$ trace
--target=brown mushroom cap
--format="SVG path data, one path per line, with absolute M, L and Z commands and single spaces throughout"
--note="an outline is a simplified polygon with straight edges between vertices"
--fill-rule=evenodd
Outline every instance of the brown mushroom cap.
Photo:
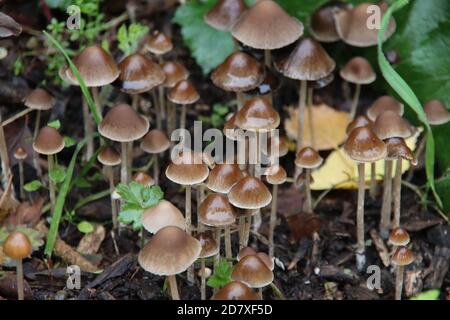
M 266 174 L 266 179 L 269 184 L 276 185 L 283 184 L 287 179 L 287 175 L 286 171 L 282 166 L 278 165 L 272 165 L 267 169 Z
M 3 244 L 3 251 L 5 255 L 14 260 L 21 260 L 27 257 L 31 254 L 32 250 L 32 245 L 27 235 L 19 231 L 14 231 L 8 235 Z
M 354 130 L 355 128 L 367 126 L 373 129 L 373 122 L 366 116 L 362 115 L 358 115 L 349 123 L 346 129 L 346 132 L 347 134 Z
M 219 0 L 207 13 L 204 17 L 205 23 L 217 30 L 224 31 L 230 31 L 233 26 L 238 19 L 241 15 L 247 8 L 245 1 L 241 0 Z
M 177 83 L 174 87 L 169 90 L 167 97 L 171 102 L 178 104 L 182 104 L 182 105 L 195 103 L 199 99 L 199 95 L 197 91 L 190 81 L 186 80 L 182 80 Z
M 425 103 L 424 107 L 424 111 L 426 115 L 428 121 L 430 125 L 439 125 L 444 124 L 450 121 L 450 116 L 449 112 L 441 101 L 437 100 L 432 100 Z
M 369 29 L 368 24 L 374 11 L 368 10 L 368 7 L 374 4 L 369 3 L 363 3 L 352 9 L 338 9 L 334 11 L 334 14 L 336 30 L 339 36 L 345 43 L 358 47 L 369 47 L 377 44 L 378 36 L 378 28 Z M 395 20 L 391 18 L 385 33 L 383 41 L 391 36 L 395 30 L 396 27 Z M 383 5 L 380 10 L 383 14 L 385 11 Z
M 198 184 L 202 182 L 208 177 L 209 171 L 208 166 L 202 162 L 202 155 L 198 155 L 191 151 L 185 151 L 176 157 L 175 162 L 170 163 L 166 170 L 166 175 L 168 179 L 178 184 L 183 185 L 191 185 Z
M 28 155 L 25 149 L 21 147 L 19 147 L 15 149 L 14 154 L 14 158 L 18 160 L 22 160 L 26 159 Z
M 366 58 L 360 57 L 355 57 L 348 61 L 347 63 L 340 71 L 340 76 L 347 81 L 352 83 L 359 84 L 370 84 L 376 80 L 376 75 L 370 64 Z
M 257 209 L 262 208 L 268 205 L 272 201 L 272 196 L 270 192 L 261 180 L 254 177 L 248 176 L 243 178 L 233 186 L 228 195 L 230 203 L 236 207 L 244 209 Z
M 166 80 L 165 78 L 164 86 L 170 88 L 174 87 L 177 83 L 188 78 L 189 74 L 189 73 L 185 67 L 181 64 L 177 62 L 173 61 L 167 61 L 162 64 L 162 68 L 166 75 Z
M 394 246 L 406 246 L 410 241 L 410 237 L 408 233 L 405 229 L 399 227 L 395 227 L 391 232 L 389 236 L 389 243 L 393 245 Z
M 244 175 L 237 164 L 229 164 L 226 163 L 222 164 L 217 164 L 210 172 L 206 184 L 208 188 L 212 191 L 220 193 L 228 193 L 231 189 L 238 181 L 244 177 Z
M 262 153 L 271 158 L 275 157 L 279 158 L 285 156 L 288 152 L 289 151 L 287 143 L 285 137 L 277 135 L 276 135 L 269 137 L 267 141 L 268 141 L 267 146 L 268 147 L 262 148 Z
M 138 262 L 145 271 L 158 275 L 175 275 L 184 271 L 197 260 L 201 251 L 201 246 L 198 240 L 190 236 L 177 226 L 166 226 L 158 231 L 148 242 L 138 255 Z
M 40 129 L 38 134 L 33 144 L 33 148 L 37 153 L 47 155 L 52 155 L 60 152 L 65 146 L 64 140 L 63 138 L 56 129 L 47 126 Z
M 209 195 L 204 199 L 200 205 L 198 215 L 199 220 L 204 224 L 210 226 L 217 227 L 226 226 L 232 224 L 235 220 L 235 216 L 231 205 L 226 195 L 215 193 Z
M 380 97 L 374 101 L 367 111 L 367 117 L 372 121 L 376 121 L 377 117 L 383 112 L 389 110 L 391 110 L 397 113 L 401 116 L 403 116 L 404 110 L 404 105 L 394 98 L 390 96 L 382 96 Z
M 143 151 L 153 154 L 157 154 L 166 151 L 170 146 L 170 142 L 167 137 L 163 130 L 157 129 L 152 129 L 145 135 L 141 141 L 140 146 Z
M 259 131 L 262 130 L 270 130 L 274 129 L 278 127 L 280 123 L 280 117 L 277 111 L 272 107 L 271 103 L 268 99 L 261 97 L 254 97 L 247 101 L 242 108 L 242 109 L 237 112 L 235 120 L 235 124 L 239 127 L 245 130 Z
M 337 33 L 335 24 L 334 13 L 335 8 L 350 9 L 351 5 L 347 3 L 336 1 L 330 1 L 321 6 L 312 13 L 309 24 L 311 33 L 314 37 L 316 39 L 321 42 L 334 42 L 339 40 L 340 38 Z
M 255 255 L 249 255 L 242 258 L 236 265 L 231 275 L 231 279 L 235 281 L 240 281 L 246 284 L 250 287 L 255 288 L 261 288 L 266 286 L 270 284 L 273 280 L 273 273 L 259 257 Z
M 299 40 L 295 48 L 290 54 L 288 58 L 279 63 L 278 70 L 285 76 L 292 79 L 314 81 L 321 79 L 329 75 L 335 69 L 335 62 L 327 53 L 320 44 L 320 43 L 311 38 L 305 37 Z
M 295 18 L 288 15 L 276 2 L 269 0 L 258 1 L 258 2 L 244 13 L 241 16 L 236 22 L 232 28 L 232 35 L 239 41 L 252 48 L 271 50 L 284 47 L 296 41 L 303 33 L 303 24 Z
M 316 150 L 310 147 L 303 147 L 297 154 L 295 160 L 295 164 L 297 167 L 309 169 L 314 169 L 318 167 L 323 163 L 323 159 Z
M 272 92 L 272 93 L 277 91 L 280 88 L 281 84 L 280 80 L 276 74 L 271 69 L 266 66 L 264 66 L 264 71 L 265 75 L 261 83 L 254 89 L 249 91 L 248 94 L 253 95 L 266 95 Z
M 111 140 L 121 142 L 130 142 L 142 138 L 148 131 L 149 127 L 149 123 L 147 119 L 141 116 L 130 106 L 126 104 L 119 104 L 110 109 L 99 125 L 98 129 L 101 135 Z
M 315 89 L 320 89 L 325 87 L 329 84 L 334 80 L 334 75 L 335 74 L 331 73 L 330 74 L 326 76 L 315 81 L 311 81 L 308 83 L 308 87 Z
M 238 281 L 232 281 L 223 287 L 215 294 L 213 296 L 210 300 L 261 300 L 256 293 L 254 293 L 252 289 L 242 282 Z
M 215 85 L 226 91 L 241 92 L 248 91 L 257 87 L 264 79 L 265 74 L 263 65 L 251 56 L 243 52 L 234 52 L 220 65 L 212 72 L 211 77 L 212 80 Z
M 384 140 L 390 138 L 395 137 L 406 138 L 410 137 L 413 133 L 410 124 L 397 113 L 391 110 L 388 110 L 381 113 L 377 118 L 374 124 L 374 131 L 379 138 Z
M 167 226 L 175 226 L 183 230 L 185 229 L 185 220 L 183 215 L 180 210 L 168 201 L 163 199 L 156 205 L 145 210 L 142 215 L 141 220 L 143 226 L 148 232 L 152 233 L 156 233 L 161 229 Z
M 24 100 L 24 105 L 31 109 L 38 110 L 48 110 L 52 108 L 54 106 L 55 102 L 55 98 L 49 94 L 46 90 L 40 88 L 36 88 L 29 94 L 27 96 Z
M 350 133 L 344 145 L 344 149 L 350 158 L 356 161 L 361 162 L 373 162 L 384 158 L 386 154 L 386 146 L 383 141 L 379 139 L 375 133 L 368 126 L 356 128 L 352 131 Z
M 112 56 L 99 46 L 95 45 L 86 48 L 72 60 L 79 72 L 87 87 L 100 87 L 114 82 L 119 76 L 120 72 L 117 65 Z M 74 84 L 78 84 L 78 80 L 70 68 L 68 68 L 66 74 L 69 80 Z
M 274 262 L 272 258 L 270 256 L 263 252 L 258 252 L 251 247 L 243 247 L 239 252 L 237 256 L 237 261 L 239 261 L 245 257 L 245 256 L 254 255 L 261 259 L 261 260 L 272 272 L 274 269 Z
M 12 36 L 18 36 L 22 31 L 22 26 L 18 23 L 11 17 L 7 15 L 2 12 L 0 12 L 0 38 L 6 38 Z
M 152 53 L 156 55 L 162 55 L 172 50 L 173 48 L 173 44 L 171 38 L 158 30 L 154 30 L 149 37 L 145 44 L 145 49 Z
M 414 260 L 414 256 L 412 251 L 406 247 L 402 246 L 399 246 L 393 255 L 391 261 L 393 265 L 400 266 L 405 266 L 411 264 Z
M 106 166 L 115 166 L 120 164 L 121 163 L 121 159 L 120 155 L 114 147 L 110 146 L 107 146 L 102 149 L 102 151 L 98 154 L 97 159 L 100 163 Z
M 219 244 L 218 244 L 213 235 L 211 231 L 206 231 L 198 234 L 196 236 L 200 243 L 202 248 L 199 258 L 207 258 L 215 255 L 219 252 L 220 248 Z
M 251 247 L 248 246 L 241 249 L 240 250 L 237 255 L 237 261 L 241 260 L 244 257 L 250 255 L 256 255 L 257 253 L 257 251 Z
M 136 53 L 128 56 L 119 63 L 120 74 L 119 78 L 122 82 L 122 91 L 131 94 L 144 93 L 161 84 L 165 81 L 166 75 L 160 66 L 144 56 L 138 53 Z
M 132 178 L 132 181 L 136 182 L 144 186 L 151 186 L 155 185 L 155 181 L 154 180 L 151 176 L 144 172 L 140 171 L 139 171 L 135 173 Z
M 386 145 L 387 150 L 386 159 L 390 160 L 403 159 L 408 160 L 411 164 L 415 165 L 417 164 L 417 160 L 415 155 L 412 151 L 407 145 L 403 138 L 392 137 L 394 138 L 389 138 L 384 141 Z

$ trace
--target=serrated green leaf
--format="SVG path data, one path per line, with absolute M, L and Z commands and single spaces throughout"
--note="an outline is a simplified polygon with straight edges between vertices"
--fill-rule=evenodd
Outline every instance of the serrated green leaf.
M 48 122 L 47 126 L 51 127 L 57 130 L 61 127 L 61 124 L 59 120 L 58 119 Z
M 214 271 L 213 275 L 209 278 L 207 282 L 208 286 L 215 288 L 220 288 L 224 286 L 230 282 L 231 280 L 231 276 L 233 269 L 233 268 L 232 264 L 225 259 L 221 258 L 218 264 L 214 270 Z
M 32 180 L 34 181 L 29 182 L 24 185 L 24 190 L 28 192 L 33 192 L 37 190 L 42 187 L 42 185 L 41 181 L 37 180 Z
M 143 196 L 143 208 L 147 209 L 155 205 L 160 202 L 161 199 L 163 198 L 164 194 L 163 192 L 159 186 L 152 186 L 150 187 L 144 187 L 142 194 Z
M 138 210 L 129 210 L 121 211 L 119 214 L 118 219 L 121 223 L 129 225 L 131 224 L 134 230 L 138 230 L 142 228 L 141 217 L 143 212 L 142 208 Z
M 61 183 L 65 178 L 65 172 L 62 168 L 58 166 L 49 172 L 49 176 L 52 181 L 56 183 Z
M 72 138 L 68 136 L 64 136 L 63 139 L 64 139 L 65 147 L 68 148 L 73 146 L 76 145 L 77 141 Z
M 440 295 L 440 290 L 434 289 L 435 290 L 431 290 L 423 292 L 420 293 L 415 296 L 410 298 L 410 300 L 438 300 Z
M 77 229 L 82 233 L 86 234 L 90 233 L 94 231 L 94 227 L 89 221 L 83 220 L 77 224 Z

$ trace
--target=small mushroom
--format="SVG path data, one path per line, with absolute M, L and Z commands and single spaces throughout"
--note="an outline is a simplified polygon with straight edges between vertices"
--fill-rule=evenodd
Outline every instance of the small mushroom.
M 395 296 L 395 300 L 401 300 L 403 285 L 404 271 L 404 267 L 410 264 L 414 261 L 414 256 L 411 250 L 404 246 L 399 246 L 392 257 L 391 262 L 396 268 Z
M 305 191 L 306 197 L 305 206 L 304 210 L 308 213 L 313 213 L 312 202 L 312 198 L 310 186 L 311 182 L 311 170 L 318 168 L 323 162 L 323 159 L 316 150 L 310 147 L 305 147 L 300 150 L 297 154 L 295 160 L 295 166 L 305 171 Z
M 241 179 L 245 176 L 237 164 L 229 164 L 225 163 L 223 164 L 217 164 L 210 172 L 207 180 L 206 185 L 211 191 L 219 193 L 228 194 L 233 186 Z
M 169 36 L 158 30 L 154 30 L 151 34 L 147 40 L 145 44 L 145 49 L 149 52 L 159 57 L 173 50 L 173 45 L 172 40 Z
M 205 23 L 217 30 L 222 31 L 230 31 L 233 26 L 242 14 L 247 10 L 247 6 L 244 0 L 220 0 L 205 14 L 204 19 Z
M 309 26 L 310 31 L 316 40 L 327 43 L 337 41 L 341 39 L 337 33 L 335 23 L 335 19 L 333 13 L 336 9 L 349 9 L 352 7 L 350 4 L 338 1 L 329 1 L 324 4 L 315 10 L 310 17 Z
M 206 231 L 199 233 L 196 237 L 199 241 L 201 245 L 202 249 L 199 257 L 201 260 L 201 272 L 200 270 L 201 276 L 201 300 L 206 300 L 206 286 L 205 259 L 209 257 L 216 256 L 220 250 L 220 245 L 213 236 L 211 232 Z
M 149 187 L 155 185 L 155 181 L 151 176 L 146 173 L 142 171 L 139 171 L 135 173 L 132 178 L 132 181 L 136 182 L 146 187 Z
M 389 243 L 395 247 L 408 245 L 410 241 L 410 237 L 407 231 L 404 229 L 400 227 L 395 227 L 391 232 L 389 236 Z
M 186 122 L 187 106 L 194 103 L 198 101 L 199 95 L 197 91 L 190 81 L 186 80 L 181 80 L 183 81 L 178 82 L 174 87 L 170 89 L 167 96 L 168 100 L 174 103 L 182 106 L 182 109 L 180 119 L 180 128 L 185 130 L 186 126 Z
M 152 156 L 153 162 L 152 166 L 153 168 L 153 177 L 155 180 L 155 184 L 158 185 L 159 183 L 159 155 L 162 155 L 166 150 L 170 148 L 170 142 L 166 135 L 162 130 L 158 129 L 152 129 L 142 139 L 140 144 L 140 148 L 145 152 L 154 155 Z
M 185 220 L 181 211 L 177 208 L 170 202 L 164 199 L 154 206 L 147 209 L 143 212 L 141 220 L 143 227 L 149 232 L 153 234 L 157 233 L 161 229 L 167 226 L 175 226 L 183 230 L 185 229 Z
M 24 188 L 24 172 L 23 163 L 25 159 L 26 159 L 28 155 L 26 151 L 21 147 L 19 147 L 15 150 L 14 155 L 15 159 L 18 161 L 19 171 L 19 176 L 20 194 L 20 198 L 22 201 L 25 200 Z
M 226 285 L 219 290 L 210 300 L 260 300 L 260 297 L 256 294 L 253 291 L 249 286 L 244 283 L 240 281 L 232 281 Z

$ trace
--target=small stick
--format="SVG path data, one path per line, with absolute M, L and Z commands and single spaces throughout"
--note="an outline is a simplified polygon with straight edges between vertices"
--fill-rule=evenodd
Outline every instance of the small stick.
M 361 86 L 360 84 L 356 84 L 355 89 L 354 96 L 353 96 L 351 108 L 349 116 L 350 121 L 352 121 L 354 118 L 356 114 L 357 107 L 358 105 L 361 88 Z
M 358 188 L 357 216 L 357 241 L 356 254 L 357 268 L 360 272 L 363 268 L 365 263 L 365 252 L 364 229 L 364 207 L 365 185 L 365 163 L 358 163 L 358 179 L 359 177 Z
M 180 300 L 179 292 L 178 291 L 177 284 L 176 280 L 175 275 L 171 275 L 167 276 L 169 283 L 170 290 L 171 292 L 172 300 Z

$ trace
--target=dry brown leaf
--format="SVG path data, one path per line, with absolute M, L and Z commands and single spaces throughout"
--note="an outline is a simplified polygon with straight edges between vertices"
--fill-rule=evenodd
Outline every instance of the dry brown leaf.
M 4 192 L 0 190 L 0 196 L 1 194 L 0 203 L 0 226 L 2 223 L 7 217 L 10 213 L 16 210 L 19 205 L 19 202 L 12 197 L 12 175 L 11 175 L 7 186 L 5 191 Z
M 6 221 L 7 225 L 26 225 L 29 227 L 33 227 L 39 220 L 42 214 L 42 208 L 46 198 L 40 197 L 32 203 L 28 202 L 24 202 L 19 205 L 15 211 L 11 212 Z

